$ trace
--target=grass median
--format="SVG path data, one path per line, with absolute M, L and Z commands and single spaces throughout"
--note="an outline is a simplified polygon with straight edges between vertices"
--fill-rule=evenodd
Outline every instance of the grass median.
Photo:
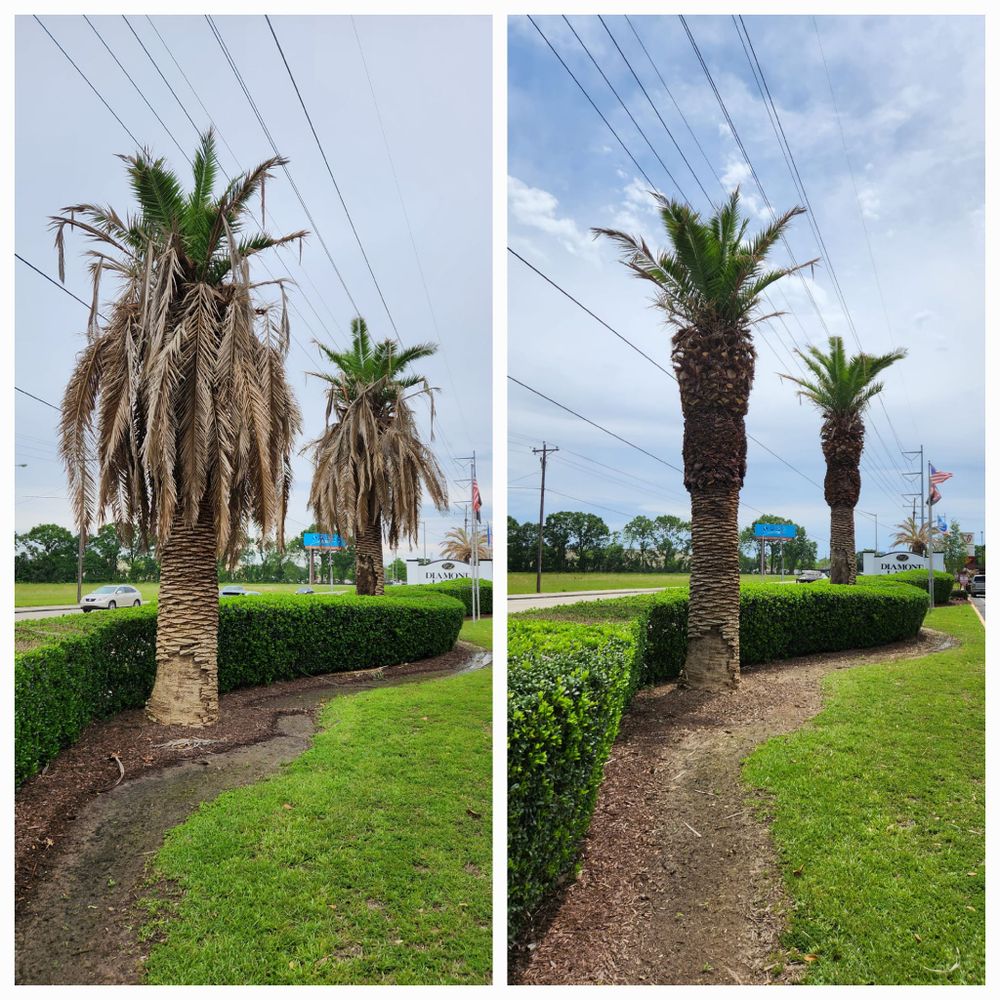
M 404 685 L 333 699 L 323 710 L 314 746 L 274 779 L 225 793 L 169 833 L 153 864 L 153 874 L 177 889 L 147 900 L 151 915 L 146 932 L 158 938 L 146 966 L 147 982 L 162 984 L 481 984 L 489 981 L 491 960 L 491 806 L 490 669 L 444 679 Z
M 15 607 L 38 607 L 75 605 L 77 601 L 76 583 L 35 583 L 15 582 Z M 297 589 L 307 585 L 300 583 L 251 583 L 239 584 L 249 590 L 255 590 L 262 593 L 294 593 Z M 140 592 L 143 602 L 153 601 L 157 599 L 160 586 L 158 582 L 144 582 L 133 584 Z M 353 593 L 354 589 L 352 585 L 334 584 L 314 584 L 314 590 L 318 593 L 348 591 Z M 83 595 L 90 593 L 107 583 L 87 581 L 83 587 Z M 220 584 L 220 589 L 226 584 Z
M 985 783 L 985 640 L 983 628 L 970 606 L 953 606 L 932 611 L 925 624 L 957 637 L 960 646 L 921 658 L 862 666 L 827 676 L 825 708 L 809 725 L 793 734 L 768 741 L 748 758 L 743 771 L 747 782 L 766 792 L 774 837 L 794 907 L 785 944 L 806 967 L 807 984 L 982 984 L 985 974 Z

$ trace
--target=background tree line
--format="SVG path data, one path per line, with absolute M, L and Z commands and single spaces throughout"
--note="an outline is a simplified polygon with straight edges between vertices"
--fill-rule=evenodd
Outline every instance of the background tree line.
M 635 516 L 618 531 L 612 531 L 602 518 L 594 514 L 575 511 L 560 511 L 547 515 L 543 531 L 543 569 L 548 571 L 605 572 L 688 572 L 690 556 L 690 522 L 673 515 Z M 536 572 L 537 567 L 538 522 L 520 522 L 508 515 L 508 569 L 513 572 Z M 786 572 L 816 567 L 817 543 L 809 539 L 805 527 L 796 525 L 797 537 L 784 541 L 784 565 Z M 745 526 L 740 535 L 741 573 L 756 572 L 759 566 L 759 542 L 754 538 L 752 524 Z M 778 572 L 781 564 L 779 543 L 769 541 L 764 543 L 768 572 Z M 789 519 L 775 515 L 765 515 L 757 520 L 766 523 L 793 523 Z

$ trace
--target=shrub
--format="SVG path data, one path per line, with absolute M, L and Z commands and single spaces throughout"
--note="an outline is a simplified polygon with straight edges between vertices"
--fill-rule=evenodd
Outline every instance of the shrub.
M 950 598 L 956 582 L 950 573 L 939 571 L 934 571 L 934 598 L 935 604 L 946 604 Z M 928 589 L 928 570 L 915 569 L 892 574 L 891 579 L 906 583 L 920 588 L 926 593 Z
M 465 605 L 466 615 L 472 615 L 472 583 L 466 579 L 452 580 L 431 584 L 390 586 L 386 588 L 386 596 L 413 597 L 437 594 L 442 594 L 460 600 Z M 492 583 L 487 580 L 480 580 L 480 613 L 484 615 L 492 615 Z
M 623 712 L 638 683 L 638 644 L 634 626 L 584 626 L 539 622 L 511 622 L 508 633 L 508 931 L 513 938 L 543 897 L 573 871 L 581 841 L 589 825 L 605 764 Z
M 220 691 L 319 673 L 348 671 L 421 659 L 445 652 L 453 647 L 463 622 L 463 610 L 458 601 L 442 595 L 395 599 L 326 595 L 305 598 L 282 595 L 264 595 L 252 598 L 233 598 L 220 601 L 218 668 Z M 15 771 L 18 785 L 31 776 L 64 747 L 73 742 L 88 723 L 145 703 L 152 689 L 155 672 L 156 609 L 145 607 L 104 614 L 86 631 L 15 656 Z

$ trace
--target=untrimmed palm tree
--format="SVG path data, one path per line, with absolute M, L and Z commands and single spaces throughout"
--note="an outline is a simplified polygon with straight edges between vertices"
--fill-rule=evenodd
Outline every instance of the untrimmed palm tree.
M 309 503 L 321 528 L 356 540 L 356 592 L 361 595 L 384 594 L 383 536 L 393 550 L 403 536 L 416 541 L 424 488 L 437 509 L 447 508 L 446 482 L 435 456 L 421 438 L 409 400 L 420 394 L 429 398 L 433 428 L 434 391 L 425 377 L 406 371 L 415 362 L 436 353 L 435 344 L 419 344 L 405 349 L 391 340 L 373 343 L 363 318 L 357 317 L 351 323 L 352 342 L 349 351 L 339 351 L 317 344 L 336 369 L 333 373 L 312 373 L 328 382 L 325 432 L 312 445 L 315 465 Z
M 283 370 L 290 332 L 280 279 L 281 309 L 262 300 L 249 271 L 252 256 L 303 237 L 304 231 L 277 238 L 262 232 L 244 233 L 251 201 L 283 158 L 274 157 L 229 182 L 218 198 L 213 193 L 218 168 L 212 131 L 202 137 L 193 161 L 194 187 L 185 194 L 177 177 L 147 150 L 124 158 L 138 213 L 120 216 L 114 209 L 91 204 L 72 205 L 51 219 L 64 280 L 64 230 L 77 230 L 89 237 L 93 295 L 87 345 L 78 356 L 63 398 L 60 437 L 76 518 L 82 530 L 109 508 L 125 540 L 136 530 L 144 546 L 155 542 L 161 561 L 155 683 L 146 711 L 153 720 L 166 724 L 208 725 L 218 720 L 217 645 L 218 623 L 217 558 L 236 562 L 249 521 L 281 542 L 291 474 L 290 452 L 301 418 Z M 110 273 L 118 284 L 104 324 L 99 311 L 101 278 Z
M 824 495 L 831 512 L 830 546 L 830 580 L 836 584 L 854 584 L 857 576 L 854 521 L 854 509 L 859 499 L 861 486 L 860 463 L 864 445 L 864 413 L 871 400 L 884 389 L 884 384 L 876 380 L 879 374 L 907 355 L 901 348 L 881 356 L 862 354 L 848 357 L 841 337 L 831 336 L 826 351 L 814 346 L 796 352 L 812 375 L 801 378 L 786 374 L 780 376 L 799 386 L 799 396 L 812 402 L 822 413 L 821 444 L 827 467 L 824 483 Z
M 895 526 L 897 531 L 893 538 L 893 545 L 906 547 L 910 552 L 922 556 L 926 555 L 927 547 L 928 532 L 926 524 L 922 525 L 917 522 L 915 516 L 911 515 Z
M 816 261 L 790 268 L 765 268 L 766 256 L 802 207 L 785 212 L 751 239 L 746 238 L 749 220 L 742 216 L 737 189 L 707 221 L 686 205 L 654 194 L 670 248 L 655 253 L 642 238 L 611 229 L 594 229 L 620 247 L 623 263 L 638 277 L 657 286 L 656 303 L 676 330 L 672 339 L 672 361 L 679 388 L 684 425 L 683 438 L 684 483 L 691 496 L 691 568 L 686 660 L 682 672 L 683 684 L 712 689 L 739 684 L 739 550 L 738 503 L 746 469 L 746 416 L 756 356 L 751 326 L 768 317 L 756 314 L 762 293 L 780 278 Z
M 471 562 L 473 550 L 473 541 L 471 536 L 465 528 L 455 527 L 447 531 L 441 547 L 442 555 L 446 558 L 467 563 Z M 490 550 L 485 538 L 478 536 L 476 548 L 480 560 L 491 558 Z

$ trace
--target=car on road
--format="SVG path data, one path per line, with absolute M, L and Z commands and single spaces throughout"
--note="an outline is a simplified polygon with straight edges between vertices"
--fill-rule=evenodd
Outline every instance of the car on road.
M 308 595 L 316 593 L 313 588 L 308 586 L 304 586 L 297 589 L 295 593 L 299 595 Z
M 260 596 L 260 592 L 248 590 L 239 585 L 227 585 L 219 591 L 219 597 L 244 596 Z
M 974 575 L 969 585 L 969 597 L 975 597 L 980 596 L 985 598 L 985 574 Z
M 812 583 L 825 578 L 825 573 L 819 570 L 804 570 L 798 575 L 797 580 L 798 583 Z
M 81 608 L 85 613 L 96 609 L 113 610 L 120 607 L 139 607 L 142 602 L 140 592 L 136 588 L 129 585 L 105 585 L 83 597 L 80 603 Z

